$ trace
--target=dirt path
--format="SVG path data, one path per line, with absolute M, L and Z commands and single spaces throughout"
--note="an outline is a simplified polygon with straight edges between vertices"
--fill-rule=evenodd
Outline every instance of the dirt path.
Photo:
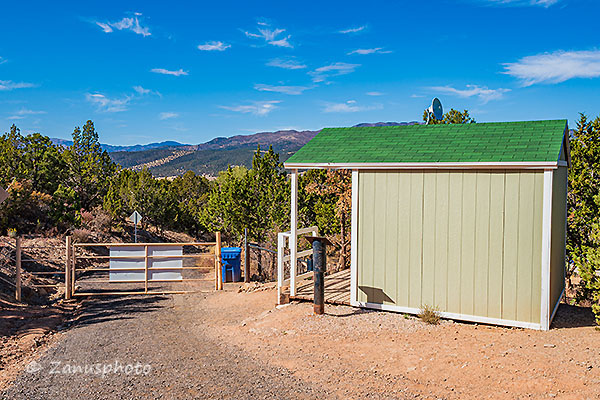
M 0 397 L 10 399 L 86 398 L 93 399 L 144 399 L 151 398 L 180 399 L 201 398 L 232 399 L 280 398 L 285 399 L 299 398 L 303 399 L 330 398 L 330 394 L 301 381 L 284 368 L 271 366 L 240 352 L 233 346 L 218 342 L 203 333 L 203 326 L 209 324 L 210 315 L 198 313 L 188 304 L 204 301 L 203 295 L 167 296 L 114 298 L 97 301 L 89 306 L 73 328 L 63 334 L 61 340 L 34 363 L 30 365 Z
M 594 328 L 590 310 L 561 305 L 553 329 L 546 332 L 458 323 L 447 320 L 436 326 L 427 325 L 415 318 L 396 313 L 376 312 L 341 306 L 326 306 L 326 315 L 314 317 L 310 303 L 298 303 L 276 308 L 274 290 L 238 293 L 235 285 L 229 284 L 225 292 L 188 295 L 113 298 L 88 302 L 84 313 L 71 328 L 58 334 L 56 343 L 14 381 L 0 398 L 18 399 L 74 398 L 131 399 L 141 398 L 340 399 L 512 399 L 521 398 L 600 399 L 600 352 L 597 345 L 600 335 Z

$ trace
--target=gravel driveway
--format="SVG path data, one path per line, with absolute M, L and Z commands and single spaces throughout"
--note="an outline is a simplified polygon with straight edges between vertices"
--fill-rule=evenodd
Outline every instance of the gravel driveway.
M 142 296 L 99 298 L 87 302 L 84 313 L 72 327 L 62 333 L 62 339 L 22 373 L 0 396 L 6 399 L 57 399 L 61 398 L 114 399 L 188 399 L 192 398 L 243 399 L 269 399 L 273 398 L 300 399 L 335 398 L 332 394 L 312 386 L 293 376 L 287 369 L 274 367 L 240 353 L 226 343 L 217 343 L 204 334 L 203 326 L 209 326 L 212 311 L 198 312 L 199 307 L 189 307 L 216 293 L 146 297 Z

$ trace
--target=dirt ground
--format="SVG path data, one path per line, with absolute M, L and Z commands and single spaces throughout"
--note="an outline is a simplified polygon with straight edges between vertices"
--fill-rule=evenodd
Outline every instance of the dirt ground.
M 311 303 L 296 303 L 277 308 L 273 289 L 238 293 L 236 284 L 227 284 L 225 292 L 215 293 L 206 288 L 206 293 L 140 298 L 110 298 L 90 301 L 72 326 L 56 334 L 46 350 L 40 350 L 33 368 L 28 359 L 17 360 L 15 368 L 23 371 L 0 396 L 7 399 L 82 398 L 298 398 L 316 399 L 331 398 L 510 399 L 521 398 L 600 399 L 600 333 L 594 329 L 590 310 L 561 305 L 551 331 L 543 332 L 444 321 L 436 326 L 426 325 L 416 318 L 394 313 L 369 311 L 343 306 L 327 306 L 325 316 L 313 316 Z M 109 374 L 105 376 L 77 371 L 51 374 L 49 370 L 51 363 L 73 366 L 115 362 L 151 365 L 148 375 Z

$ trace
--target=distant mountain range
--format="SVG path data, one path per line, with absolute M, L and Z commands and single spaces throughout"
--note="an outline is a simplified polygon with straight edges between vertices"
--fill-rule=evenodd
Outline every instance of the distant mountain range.
M 205 143 L 194 145 L 170 141 L 142 145 L 122 146 L 102 144 L 102 148 L 108 152 L 113 160 L 124 168 L 128 168 L 136 170 L 147 168 L 156 176 L 178 176 L 189 170 L 208 176 L 215 176 L 230 165 L 242 165 L 250 168 L 253 155 L 259 145 L 263 151 L 271 145 L 280 156 L 280 160 L 284 161 L 312 139 L 319 131 L 309 131 L 283 130 L 274 132 L 264 132 L 247 135 L 238 135 L 230 137 L 219 137 Z M 419 122 L 379 122 L 375 123 L 362 123 L 354 126 L 361 127 L 415 125 Z M 61 146 L 70 146 L 73 142 L 61 139 L 51 138 L 54 143 Z
M 146 144 L 144 145 L 137 145 L 121 146 L 117 145 L 101 144 L 101 147 L 108 152 L 113 152 L 122 151 L 133 152 L 169 147 L 176 147 L 181 148 L 191 146 L 174 141 L 165 141 L 163 142 Z M 72 141 L 56 138 L 51 138 L 52 142 L 57 145 L 67 147 L 72 145 L 74 143 Z

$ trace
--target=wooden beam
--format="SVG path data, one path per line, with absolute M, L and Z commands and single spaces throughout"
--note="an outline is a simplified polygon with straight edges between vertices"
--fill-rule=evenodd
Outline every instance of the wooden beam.
M 215 262 L 215 266 L 217 270 L 216 273 L 217 278 L 216 287 L 217 290 L 223 290 L 223 280 L 222 271 L 221 248 L 221 233 L 216 231 L 216 241 L 215 254 L 216 258 Z
M 72 271 L 71 264 L 71 248 L 72 248 L 71 244 L 71 240 L 72 240 L 71 236 L 67 236 L 65 240 L 65 253 L 66 257 L 65 266 L 65 299 L 70 301 L 72 293 L 72 282 L 71 275 Z
M 95 247 L 99 246 L 112 247 L 130 247 L 153 246 L 213 246 L 217 244 L 214 242 L 192 242 L 170 243 L 112 243 L 109 242 L 105 243 L 77 243 L 73 246 L 80 247 Z
M 21 238 L 17 236 L 16 241 L 15 250 L 16 252 L 15 257 L 16 263 L 16 267 L 15 284 L 16 288 L 15 297 L 17 301 L 21 302 Z

